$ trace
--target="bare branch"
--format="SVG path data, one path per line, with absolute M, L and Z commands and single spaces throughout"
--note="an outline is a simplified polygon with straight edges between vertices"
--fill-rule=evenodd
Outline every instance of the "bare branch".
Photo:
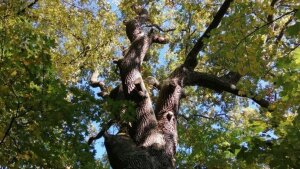
M 212 22 L 211 23 L 200 38 L 198 40 L 195 45 L 192 49 L 188 54 L 186 59 L 184 63 L 184 65 L 187 69 L 192 70 L 196 67 L 198 63 L 197 58 L 198 53 L 201 51 L 204 45 L 204 39 L 208 38 L 210 37 L 210 33 L 213 29 L 217 28 L 221 21 L 228 9 L 230 5 L 233 0 L 225 0 L 224 2 L 214 17 Z
M 101 87 L 99 88 L 104 89 L 104 83 L 97 80 L 97 79 L 99 75 L 99 73 L 97 69 L 96 71 L 94 71 L 91 77 L 90 84 L 92 87 Z
M 186 77 L 184 82 L 184 86 L 192 86 L 196 85 L 208 88 L 216 91 L 217 92 L 221 92 L 225 91 L 241 97 L 246 97 L 251 99 L 261 106 L 267 108 L 268 108 L 270 104 L 268 100 L 258 98 L 255 96 L 247 96 L 246 94 L 242 94 L 239 89 L 235 86 L 235 84 L 228 82 L 216 76 L 210 74 L 199 72 L 190 72 Z
M 292 48 L 291 49 L 291 50 L 287 52 L 284 56 L 288 56 L 289 55 L 300 46 L 300 42 L 299 44 L 297 44 Z

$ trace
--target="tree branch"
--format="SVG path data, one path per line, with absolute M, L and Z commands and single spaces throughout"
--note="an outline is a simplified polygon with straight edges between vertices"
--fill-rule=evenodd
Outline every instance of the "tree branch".
M 223 76 L 221 77 L 220 78 L 225 81 L 233 84 L 236 85 L 237 83 L 241 78 L 242 77 L 240 73 L 239 75 L 239 73 L 230 71 L 231 72 L 229 72 Z
M 230 5 L 233 0 L 225 0 L 224 2 L 213 19 L 213 20 L 211 23 L 200 38 L 198 40 L 195 45 L 192 49 L 188 54 L 186 59 L 183 65 L 187 68 L 187 69 L 192 70 L 196 67 L 198 63 L 197 58 L 198 53 L 201 51 L 204 45 L 204 39 L 208 38 L 210 37 L 210 33 L 213 29 L 217 28 L 221 21 L 228 9 Z
M 273 11 L 275 5 L 278 0 L 272 0 L 270 6 Z M 269 22 L 272 22 L 273 18 L 273 14 L 269 14 L 267 17 L 267 21 Z
M 25 12 L 26 10 L 27 9 L 33 7 L 38 1 L 39 0 L 35 0 L 29 4 L 24 8 L 17 12 L 17 15 L 21 15 L 20 14 Z
M 236 48 L 245 40 L 256 32 L 262 28 L 267 26 L 280 19 L 287 15 L 292 14 L 290 13 L 295 13 L 299 10 L 297 9 L 295 9 L 291 11 L 286 13 L 275 19 L 270 22 L 264 24 L 256 28 L 252 31 L 249 33 L 239 41 L 235 47 Z
M 168 43 L 168 39 L 164 37 L 157 35 L 153 35 L 152 38 L 153 43 L 165 44 Z
M 162 29 L 159 25 L 155 24 L 150 24 L 152 25 L 146 25 L 146 27 L 155 27 L 157 29 L 162 32 L 170 32 L 176 30 L 175 28 L 165 29 L 167 30 Z
M 95 136 L 90 137 L 88 140 L 88 145 L 90 145 L 93 141 L 101 138 L 105 133 L 113 124 L 113 120 L 110 120 L 108 123 L 103 126 L 101 131 Z
M 8 136 L 14 122 L 16 118 L 17 117 L 12 117 L 9 124 L 3 137 L 0 143 L 0 146 L 4 141 L 7 136 Z
M 251 99 L 254 101 L 262 107 L 268 108 L 270 104 L 267 100 L 258 98 L 255 96 L 247 96 L 246 94 L 242 94 L 239 89 L 238 90 L 234 84 L 221 79 L 221 78 L 218 77 L 210 74 L 199 72 L 197 72 L 193 71 L 195 72 L 190 72 L 186 77 L 184 81 L 184 86 L 192 86 L 196 85 L 208 88 L 214 90 L 218 92 L 222 92 L 225 91 L 241 97 L 246 97 Z
M 98 81 L 98 78 L 99 74 L 98 70 L 95 70 L 92 74 L 90 81 L 90 86 L 94 88 L 99 87 L 101 90 L 102 91 L 97 94 L 98 95 L 102 97 L 108 96 L 107 95 L 106 91 L 105 93 L 106 88 L 104 83 L 102 81 Z
M 275 44 L 278 44 L 282 38 L 284 34 L 284 32 L 289 24 L 291 23 L 294 17 L 294 15 L 289 18 L 289 19 L 284 25 L 277 36 L 275 42 Z
M 148 85 L 152 85 L 154 87 L 159 90 L 161 86 L 160 85 L 159 81 L 155 78 L 151 76 L 148 76 L 145 80 L 145 81 Z
M 12 117 L 9 124 L 3 137 L 0 143 L 0 145 L 3 143 L 5 139 L 9 134 L 13 124 L 17 118 L 22 116 L 23 115 L 27 113 L 25 111 L 25 113 L 21 115 L 22 114 L 19 114 L 20 107 L 21 101 L 20 103 L 19 97 L 15 90 L 14 89 L 13 84 L 10 84 L 9 87 L 10 87 L 13 94 L 16 97 L 17 101 L 17 114 Z

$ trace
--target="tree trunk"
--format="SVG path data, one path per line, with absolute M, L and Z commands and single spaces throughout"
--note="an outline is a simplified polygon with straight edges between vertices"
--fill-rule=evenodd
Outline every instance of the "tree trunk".
M 203 40 L 209 37 L 211 30 L 217 28 L 230 5 L 233 0 L 225 0 L 209 26 L 188 54 L 185 62 L 173 71 L 168 78 L 159 85 L 155 82 L 160 91 L 154 110 L 152 102 L 144 83 L 141 72 L 141 67 L 145 56 L 152 43 L 158 43 L 163 44 L 167 43 L 167 39 L 158 35 L 154 34 L 152 29 L 148 32 L 142 27 L 148 19 L 147 13 L 144 9 L 135 19 L 128 21 L 124 21 L 126 28 L 126 33 L 131 43 L 129 48 L 122 59 L 115 62 L 120 70 L 120 77 L 122 81 L 122 85 L 113 90 L 109 96 L 113 99 L 123 99 L 134 102 L 135 106 L 135 121 L 121 126 L 121 130 L 126 132 L 115 135 L 111 135 L 106 133 L 108 126 L 103 127 L 103 130 L 95 137 L 90 138 L 89 144 L 95 139 L 99 138 L 104 135 L 106 148 L 110 164 L 115 169 L 172 169 L 176 168 L 175 161 L 175 157 L 177 141 L 177 116 L 180 100 L 183 95 L 183 88 L 186 86 L 196 85 L 206 87 L 214 90 L 218 92 L 226 91 L 239 96 L 239 91 L 235 85 L 241 77 L 238 73 L 230 72 L 226 75 L 222 77 L 218 77 L 204 73 L 194 71 L 197 64 L 197 55 L 204 46 Z M 251 98 L 263 107 L 268 107 L 269 103 L 265 100 L 256 98 L 252 96 Z M 103 84 L 91 79 L 91 85 L 97 86 L 104 90 Z M 243 98 L 248 96 L 241 95 Z
M 134 102 L 136 107 L 135 120 L 131 125 L 126 125 L 128 133 L 124 134 L 114 135 L 105 134 L 105 144 L 111 166 L 115 169 L 122 169 L 126 168 L 139 169 L 152 169 L 163 168 L 168 169 L 175 168 L 175 162 L 174 158 L 177 140 L 176 122 L 175 115 L 178 109 L 178 103 L 179 95 L 175 94 L 178 90 L 175 83 L 163 86 L 161 92 L 163 96 L 157 104 L 158 105 L 154 113 L 152 102 L 147 90 L 146 90 L 141 73 L 141 68 L 143 60 L 152 43 L 159 43 L 163 44 L 168 41 L 164 38 L 154 34 L 153 31 L 147 32 L 142 29 L 142 25 L 145 20 L 146 19 L 139 16 L 134 19 L 123 23 L 126 25 L 126 33 L 131 43 L 130 47 L 124 57 L 116 62 L 119 68 L 123 91 L 126 100 Z M 165 96 L 171 102 L 167 105 L 164 105 Z M 176 98 L 170 98 L 174 95 Z

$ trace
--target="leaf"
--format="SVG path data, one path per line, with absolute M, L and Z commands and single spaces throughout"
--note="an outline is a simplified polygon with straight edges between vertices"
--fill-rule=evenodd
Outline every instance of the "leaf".
M 300 22 L 296 22 L 295 24 L 289 27 L 288 27 L 287 31 L 290 36 L 299 36 L 300 34 Z

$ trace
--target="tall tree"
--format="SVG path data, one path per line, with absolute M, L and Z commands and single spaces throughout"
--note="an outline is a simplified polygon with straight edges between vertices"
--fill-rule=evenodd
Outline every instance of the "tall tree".
M 177 121 L 180 99 L 185 96 L 183 89 L 189 86 L 199 86 L 211 89 L 219 93 L 226 92 L 239 96 L 251 99 L 260 106 L 270 111 L 274 111 L 269 100 L 254 91 L 248 90 L 244 93 L 241 86 L 236 86 L 242 78 L 249 79 L 261 73 L 254 74 L 251 69 L 244 72 L 243 68 L 226 67 L 227 71 L 221 76 L 194 70 L 198 65 L 198 54 L 205 49 L 205 42 L 216 35 L 216 30 L 227 13 L 229 19 L 233 14 L 241 11 L 242 6 L 238 6 L 230 12 L 228 9 L 233 0 L 225 0 L 217 11 L 201 36 L 196 41 L 187 54 L 182 64 L 177 67 L 165 78 L 161 84 L 151 77 L 151 82 L 160 90 L 153 110 L 151 100 L 142 78 L 142 63 L 148 50 L 153 43 L 168 43 L 166 38 L 154 33 L 154 28 L 163 31 L 158 25 L 151 23 L 151 19 L 146 9 L 142 6 L 134 3 L 131 7 L 138 16 L 131 20 L 124 22 L 126 29 L 126 34 L 131 43 L 127 51 L 125 51 L 122 59 L 115 61 L 120 71 L 120 75 L 122 84 L 112 91 L 117 90 L 122 94 L 122 99 L 128 100 L 133 102 L 135 106 L 134 120 L 128 124 L 122 124 L 120 131 L 125 132 L 125 135 L 120 133 L 114 136 L 100 132 L 97 138 L 104 134 L 105 140 L 105 144 L 110 162 L 112 168 L 175 168 L 175 154 L 177 147 L 178 138 L 177 129 Z M 236 55 L 242 51 L 247 52 L 245 57 L 248 57 L 248 50 L 245 41 L 258 31 L 263 27 L 272 27 L 273 23 L 283 17 L 289 15 L 290 19 L 284 25 L 288 25 L 292 17 L 298 11 L 295 9 L 282 14 L 274 19 L 273 14 L 269 14 L 266 19 L 266 23 L 259 26 L 252 31 L 246 31 L 245 36 L 233 44 L 229 44 L 231 49 L 237 51 L 232 54 Z M 282 38 L 280 33 L 275 38 L 268 35 L 264 41 L 260 41 L 260 44 L 277 43 Z M 273 1 L 270 5 L 271 11 L 274 7 L 276 1 Z M 125 108 L 120 111 L 129 114 L 129 110 Z M 245 23 L 250 19 L 254 19 L 245 15 Z M 223 30 L 219 34 L 232 34 Z M 104 84 L 98 83 L 100 88 L 104 89 Z M 249 51 L 250 55 L 258 55 L 254 52 Z M 150 29 L 142 29 L 145 25 L 150 27 Z M 220 55 L 221 51 L 216 51 L 216 55 Z M 208 54 L 214 49 L 207 49 Z M 228 30 L 230 26 L 224 22 Z M 115 99 L 114 97 L 108 96 L 108 98 Z M 245 49 L 239 49 L 243 45 Z M 93 79 L 92 84 L 97 83 Z M 90 141 L 94 139 L 93 136 Z
M 93 159 L 94 141 L 103 137 L 109 163 L 112 168 L 150 168 L 254 168 L 269 167 L 296 168 L 299 164 L 299 115 L 299 39 L 299 4 L 296 0 L 284 1 L 277 0 L 252 2 L 240 0 L 200 1 L 194 0 L 186 1 L 170 0 L 160 1 L 126 0 L 105 2 L 92 0 L 68 1 L 33 0 L 27 2 L 14 0 L 1 2 L 1 7 L 0 110 L 1 114 L 0 123 L 0 167 L 87 168 L 106 168 L 105 159 L 100 161 Z M 92 127 L 100 123 L 100 132 Z M 92 94 L 99 88 L 98 96 Z

